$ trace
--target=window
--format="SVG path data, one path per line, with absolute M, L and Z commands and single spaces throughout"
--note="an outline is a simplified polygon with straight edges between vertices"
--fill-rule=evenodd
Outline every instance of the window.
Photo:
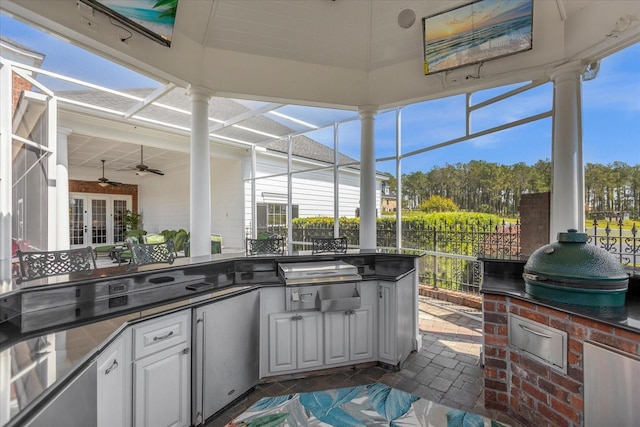
M 281 204 L 271 203 L 267 204 L 263 203 L 257 203 L 257 233 L 268 233 L 274 235 L 286 235 L 287 224 L 286 220 L 287 204 Z M 292 218 L 298 218 L 298 205 L 292 205 Z

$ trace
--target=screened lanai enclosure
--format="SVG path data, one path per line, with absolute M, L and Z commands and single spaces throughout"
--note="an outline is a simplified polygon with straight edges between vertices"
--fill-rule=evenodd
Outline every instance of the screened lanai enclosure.
M 225 252 L 244 252 L 245 238 L 276 234 L 286 237 L 288 251 L 305 250 L 313 237 L 348 236 L 350 247 L 368 250 L 383 247 L 417 249 L 465 256 L 520 256 L 518 207 L 521 194 L 550 192 L 548 241 L 567 227 L 584 230 L 586 217 L 583 148 L 583 118 L 589 109 L 581 88 L 604 76 L 600 64 L 626 50 L 638 51 L 640 6 L 634 2 L 613 2 L 614 6 L 561 0 L 525 2 L 533 5 L 533 50 L 428 74 L 423 67 L 421 18 L 452 7 L 448 2 L 349 2 L 314 1 L 296 5 L 284 19 L 293 33 L 305 34 L 301 17 L 312 8 L 319 20 L 338 19 L 340 30 L 323 45 L 320 30 L 312 27 L 304 38 L 308 51 L 290 46 L 288 55 L 277 48 L 289 44 L 276 34 L 252 46 L 245 39 L 268 30 L 252 26 L 270 10 L 253 2 L 179 2 L 172 46 L 162 46 L 134 32 L 127 44 L 112 35 L 123 32 L 99 11 L 63 1 L 52 11 L 48 2 L 10 1 L 2 4 L 3 17 L 29 29 L 58 36 L 53 52 L 1 34 L 2 150 L 0 154 L 2 215 L 2 277 L 8 277 L 16 249 L 48 250 L 122 243 L 133 212 L 141 215 L 139 227 L 150 233 L 183 229 L 191 233 L 192 255 L 208 255 L 210 234 L 221 235 Z M 464 249 L 442 244 L 444 234 L 432 237 L 433 230 L 413 218 L 428 194 L 462 201 L 458 207 L 494 216 L 474 220 L 469 233 L 479 236 Z M 108 60 L 121 64 L 130 77 L 108 80 L 77 67 L 77 72 L 60 72 L 53 58 L 64 50 L 72 61 L 95 61 L 94 71 Z M 367 54 L 349 55 L 348 49 L 330 59 L 348 37 L 359 40 L 366 35 L 347 31 L 345 19 L 358 15 L 366 4 L 367 20 L 358 16 L 353 25 L 372 36 Z M 519 169 L 512 165 L 510 178 L 482 172 L 498 162 L 546 171 L 514 186 Z M 187 60 L 216 73 L 193 73 L 174 65 Z M 630 266 L 637 265 L 637 235 L 630 235 Z M 213 29 L 199 33 L 200 15 L 212 17 Z M 264 62 L 261 73 L 244 65 L 255 56 Z M 400 22 L 400 11 L 415 10 L 416 22 Z M 638 200 L 631 196 L 626 209 L 638 215 Z M 430 172 L 442 175 L 439 182 L 420 180 Z M 633 155 L 619 158 L 636 166 L 640 159 Z M 279 8 L 292 6 L 290 2 L 263 2 Z M 450 165 L 465 173 L 445 175 Z M 98 31 L 87 30 L 87 22 L 98 24 Z M 591 23 L 596 15 L 599 22 L 594 32 Z M 512 206 L 497 213 L 497 205 Z M 637 88 L 639 75 L 630 76 Z M 312 57 L 311 47 L 323 53 Z

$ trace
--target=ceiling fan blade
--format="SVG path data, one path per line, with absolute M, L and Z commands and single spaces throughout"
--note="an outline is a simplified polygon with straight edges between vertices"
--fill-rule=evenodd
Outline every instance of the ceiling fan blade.
M 164 173 L 161 171 L 156 169 L 147 169 L 146 172 L 155 173 L 153 174 L 162 175 L 163 177 Z

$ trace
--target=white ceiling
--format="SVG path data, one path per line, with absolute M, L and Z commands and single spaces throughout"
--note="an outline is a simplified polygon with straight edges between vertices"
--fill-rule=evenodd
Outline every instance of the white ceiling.
M 465 79 L 475 68 L 425 76 L 423 71 L 422 18 L 464 4 L 469 1 L 401 0 L 179 0 L 172 46 L 168 48 L 136 33 L 125 44 L 119 40 L 126 34 L 99 12 L 89 14 L 77 6 L 77 0 L 3 0 L 2 7 L 10 13 L 33 22 L 132 68 L 185 87 L 192 84 L 219 96 L 355 109 L 360 106 L 372 105 L 384 108 L 534 78 L 543 78 L 551 67 L 570 60 L 592 61 L 616 48 L 640 40 L 640 2 L 623 0 L 596 1 L 590 0 L 534 0 L 534 46 L 532 51 L 485 63 L 479 78 Z M 397 23 L 399 12 L 411 8 L 418 18 L 410 28 L 403 28 Z M 611 35 L 619 20 L 629 16 L 634 18 L 630 29 Z
M 84 167 L 96 169 L 96 179 L 101 175 L 101 160 L 105 160 L 105 177 L 110 178 L 109 174 L 112 170 L 128 172 L 133 179 L 136 173 L 135 166 L 140 164 L 141 146 L 126 142 L 74 133 L 68 137 L 68 162 L 71 167 Z M 152 169 L 158 169 L 165 173 L 188 169 L 190 164 L 189 154 L 149 146 L 145 146 L 143 152 L 145 165 Z

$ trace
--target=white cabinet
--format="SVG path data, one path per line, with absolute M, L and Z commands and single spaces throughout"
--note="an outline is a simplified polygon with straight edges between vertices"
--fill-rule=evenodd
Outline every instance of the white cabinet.
M 378 289 L 379 294 L 378 309 L 379 313 L 378 320 L 379 341 L 378 356 L 380 361 L 394 366 L 399 366 L 405 361 L 409 354 L 416 346 L 415 342 L 419 335 L 417 321 L 417 303 L 416 276 L 414 272 L 405 276 L 396 282 L 390 282 L 380 281 Z
M 190 310 L 180 312 L 144 322 L 132 328 L 134 349 L 133 376 L 133 401 L 134 427 L 190 426 L 190 388 L 191 344 Z
M 348 362 L 372 360 L 374 356 L 373 345 L 373 307 L 369 305 L 357 309 L 335 312 L 324 312 L 324 319 L 325 343 L 325 364 L 330 365 Z
M 396 334 L 397 328 L 396 324 L 395 287 L 393 283 L 380 282 L 379 285 L 379 327 L 379 359 L 380 361 L 394 365 L 397 363 Z
M 298 370 L 304 370 L 321 366 L 323 362 L 322 358 L 323 346 L 322 313 L 315 311 L 310 312 L 288 312 L 269 315 L 269 371 L 273 373 Z
M 130 348 L 129 344 L 130 336 L 130 329 L 125 329 L 102 353 L 97 360 L 97 427 L 123 427 L 131 425 L 131 397 Z

